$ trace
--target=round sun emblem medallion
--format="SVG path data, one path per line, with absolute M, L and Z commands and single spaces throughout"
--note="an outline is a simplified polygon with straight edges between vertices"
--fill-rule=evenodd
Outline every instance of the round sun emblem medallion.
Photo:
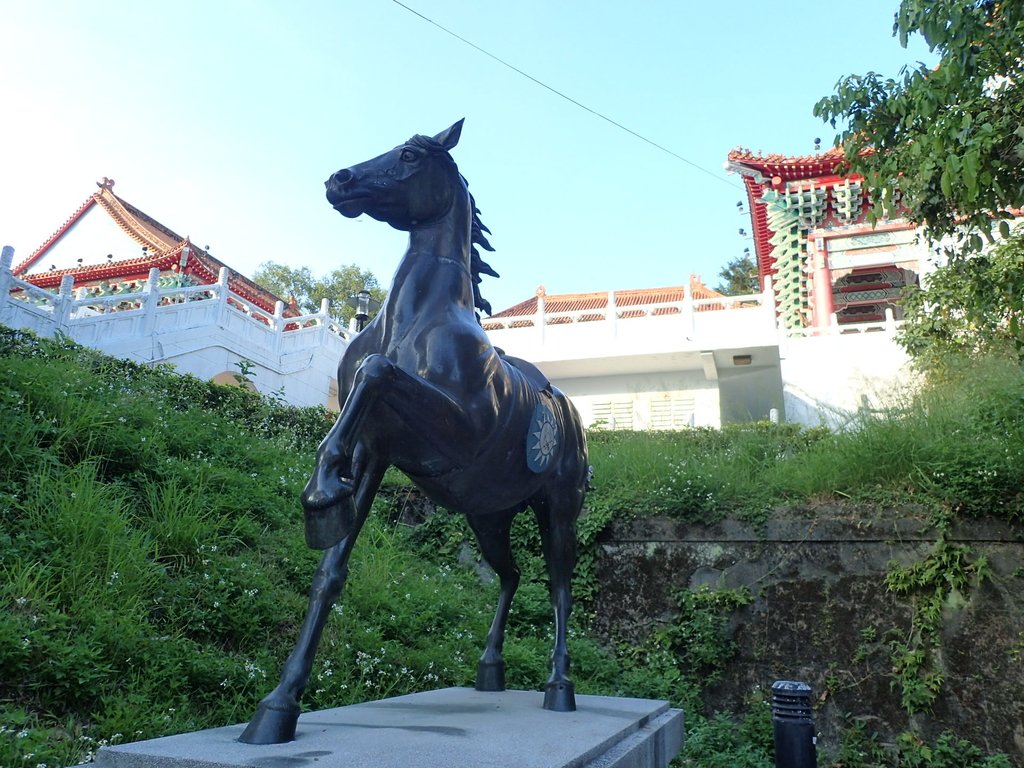
M 549 406 L 544 403 L 538 403 L 535 409 L 526 441 L 528 467 L 535 473 L 539 473 L 545 470 L 550 465 L 559 446 L 560 438 L 557 423 Z

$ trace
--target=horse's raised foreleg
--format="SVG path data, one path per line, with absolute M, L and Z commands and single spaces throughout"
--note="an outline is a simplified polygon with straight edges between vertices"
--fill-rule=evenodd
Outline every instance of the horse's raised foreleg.
M 505 691 L 505 667 L 502 654 L 505 631 L 511 603 L 519 583 L 520 573 L 514 561 L 510 543 L 510 536 L 512 520 L 522 507 L 499 515 L 482 518 L 467 517 L 477 539 L 484 559 L 500 578 L 500 590 L 496 612 L 488 633 L 484 651 L 479 660 L 475 688 L 479 691 Z
M 572 606 L 571 583 L 576 557 L 576 533 L 575 522 L 582 504 L 582 489 L 560 489 L 560 501 L 547 500 L 534 505 L 543 545 L 543 550 L 549 576 L 551 600 L 554 612 L 554 644 L 551 657 L 551 674 L 544 687 L 545 692 L 543 708 L 555 711 L 572 711 L 576 709 L 574 687 L 569 677 L 570 659 L 567 646 L 567 625 Z
M 443 389 L 420 377 L 407 373 L 382 354 L 374 354 L 366 357 L 356 372 L 353 383 L 337 421 L 318 448 L 316 465 L 302 496 L 302 503 L 307 515 L 307 542 L 313 548 L 325 548 L 334 544 L 349 529 L 352 512 L 350 499 L 357 473 L 350 469 L 348 458 L 367 425 L 383 419 L 395 420 L 433 448 L 439 464 L 445 462 L 460 463 L 467 450 L 467 436 L 474 433 L 471 415 L 463 405 Z M 378 408 L 382 404 L 386 407 L 386 412 Z
M 356 518 L 353 497 L 352 467 L 350 457 L 343 448 L 342 430 L 343 426 L 340 416 L 317 449 L 313 471 L 301 495 L 301 503 L 305 513 L 305 535 L 307 544 L 313 549 L 326 549 L 336 544 L 351 532 Z
M 246 743 L 259 744 L 283 743 L 294 739 L 296 726 L 300 711 L 299 701 L 308 683 L 316 651 L 331 608 L 339 597 L 347 577 L 348 561 L 357 536 L 365 520 L 387 465 L 376 463 L 363 469 L 354 497 L 356 514 L 352 530 L 337 544 L 325 551 L 313 579 L 307 611 L 296 644 L 283 667 L 279 683 L 275 689 L 262 700 L 239 740 Z M 361 450 L 356 458 L 361 459 Z
M 461 458 L 467 451 L 466 442 L 467 436 L 476 436 L 474 419 L 464 402 L 427 379 L 408 373 L 381 353 L 367 356 L 356 373 L 352 389 L 338 421 L 339 435 L 344 449 L 349 449 L 358 439 L 367 420 L 380 416 L 375 406 L 382 403 L 396 416 L 403 425 L 415 431 L 437 451 L 444 456 Z

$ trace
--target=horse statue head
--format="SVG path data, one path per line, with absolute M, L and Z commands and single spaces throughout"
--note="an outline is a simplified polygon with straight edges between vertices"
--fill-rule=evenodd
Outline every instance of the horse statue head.
M 480 257 L 476 245 L 488 251 L 494 250 L 484 235 L 490 232 L 481 221 L 473 198 L 450 153 L 459 140 L 465 119 L 461 119 L 434 137 L 417 135 L 386 153 L 354 166 L 335 172 L 325 183 L 327 201 L 344 217 L 353 218 L 366 214 L 401 231 L 411 231 L 419 227 L 438 223 L 462 206 L 468 206 L 470 233 L 469 267 L 472 278 L 474 306 L 487 314 L 491 314 L 491 306 L 481 295 L 479 289 L 482 274 L 498 277 L 498 273 Z
M 464 121 L 460 121 L 433 137 L 417 135 L 386 153 L 355 166 L 337 171 L 325 182 L 327 199 L 335 209 L 348 218 L 354 218 L 364 213 L 397 229 L 407 232 L 418 225 L 433 223 L 448 213 L 455 200 L 460 174 L 449 153 L 458 143 Z

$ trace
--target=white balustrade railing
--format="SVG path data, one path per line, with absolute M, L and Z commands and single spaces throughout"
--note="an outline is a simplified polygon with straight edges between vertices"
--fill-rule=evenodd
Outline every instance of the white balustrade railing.
M 902 320 L 896 320 L 892 308 L 886 309 L 884 319 L 869 322 L 840 324 L 833 313 L 830 325 L 821 327 L 783 328 L 778 325 L 775 313 L 774 296 L 770 282 L 763 292 L 754 294 L 695 299 L 686 290 L 683 300 L 645 303 L 634 305 L 616 305 L 614 294 L 609 294 L 606 306 L 552 312 L 546 308 L 542 297 L 538 304 L 537 312 L 530 314 L 484 319 L 482 323 L 485 330 L 497 333 L 504 341 L 506 333 L 528 333 L 531 329 L 542 341 L 546 340 L 545 329 L 555 326 L 570 326 L 583 323 L 588 328 L 603 327 L 614 336 L 619 335 L 618 322 L 650 318 L 673 318 L 681 324 L 685 336 L 693 342 L 703 336 L 714 338 L 724 331 L 743 334 L 762 333 L 767 330 L 782 337 L 837 336 L 851 334 L 882 332 L 892 336 L 902 325 Z
M 216 283 L 162 288 L 158 286 L 159 270 L 151 270 L 147 281 L 136 291 L 104 295 L 90 295 L 84 287 L 76 297 L 73 276 L 65 275 L 56 294 L 12 275 L 13 248 L 5 246 L 0 257 L 0 322 L 21 327 L 27 326 L 45 335 L 60 331 L 73 336 L 73 327 L 79 324 L 94 324 L 107 318 L 136 316 L 141 322 L 118 324 L 117 332 L 120 337 L 149 335 L 157 325 L 157 316 L 208 308 L 211 322 L 223 321 L 228 317 L 241 318 L 258 324 L 278 336 L 315 327 L 346 341 L 352 336 L 345 326 L 330 316 L 328 302 L 324 299 L 319 312 L 293 317 L 284 317 L 284 304 L 279 301 L 271 314 L 228 288 L 228 269 L 222 267 Z M 24 316 L 18 323 L 17 315 Z
M 770 283 L 764 291 L 755 294 L 694 299 L 687 285 L 681 300 L 648 302 L 635 304 L 617 303 L 615 293 L 609 293 L 604 306 L 556 311 L 547 310 L 543 297 L 538 298 L 537 311 L 528 315 L 484 319 L 483 326 L 495 344 L 527 359 L 596 358 L 618 355 L 650 354 L 683 349 L 755 346 L 777 343 L 778 333 L 773 292 Z
M 538 302 L 538 311 L 532 314 L 497 318 L 491 317 L 483 320 L 483 327 L 487 330 L 502 330 L 600 321 L 611 322 L 657 316 L 688 316 L 696 312 L 722 311 L 769 307 L 773 306 L 773 296 L 767 291 L 755 294 L 701 299 L 693 299 L 687 289 L 682 300 L 644 303 L 633 305 L 616 305 L 614 294 L 610 293 L 607 305 L 602 307 L 556 311 L 546 310 L 543 300 Z

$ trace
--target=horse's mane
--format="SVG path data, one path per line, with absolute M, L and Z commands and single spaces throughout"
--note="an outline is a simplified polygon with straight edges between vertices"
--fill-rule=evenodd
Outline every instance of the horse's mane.
M 484 225 L 480 218 L 480 212 L 471 193 L 469 193 L 469 202 L 472 212 L 471 243 L 471 263 L 470 268 L 473 286 L 474 306 L 488 315 L 492 315 L 492 308 L 489 302 L 482 297 L 479 288 L 483 273 L 495 277 L 501 277 L 490 265 L 483 261 L 476 246 L 478 245 L 487 251 L 495 252 L 483 233 L 490 234 L 490 230 Z M 435 154 L 441 154 L 457 169 L 455 162 L 441 144 L 431 137 L 422 135 L 415 135 L 407 142 Z M 460 174 L 462 181 L 466 184 L 468 193 L 468 181 Z

